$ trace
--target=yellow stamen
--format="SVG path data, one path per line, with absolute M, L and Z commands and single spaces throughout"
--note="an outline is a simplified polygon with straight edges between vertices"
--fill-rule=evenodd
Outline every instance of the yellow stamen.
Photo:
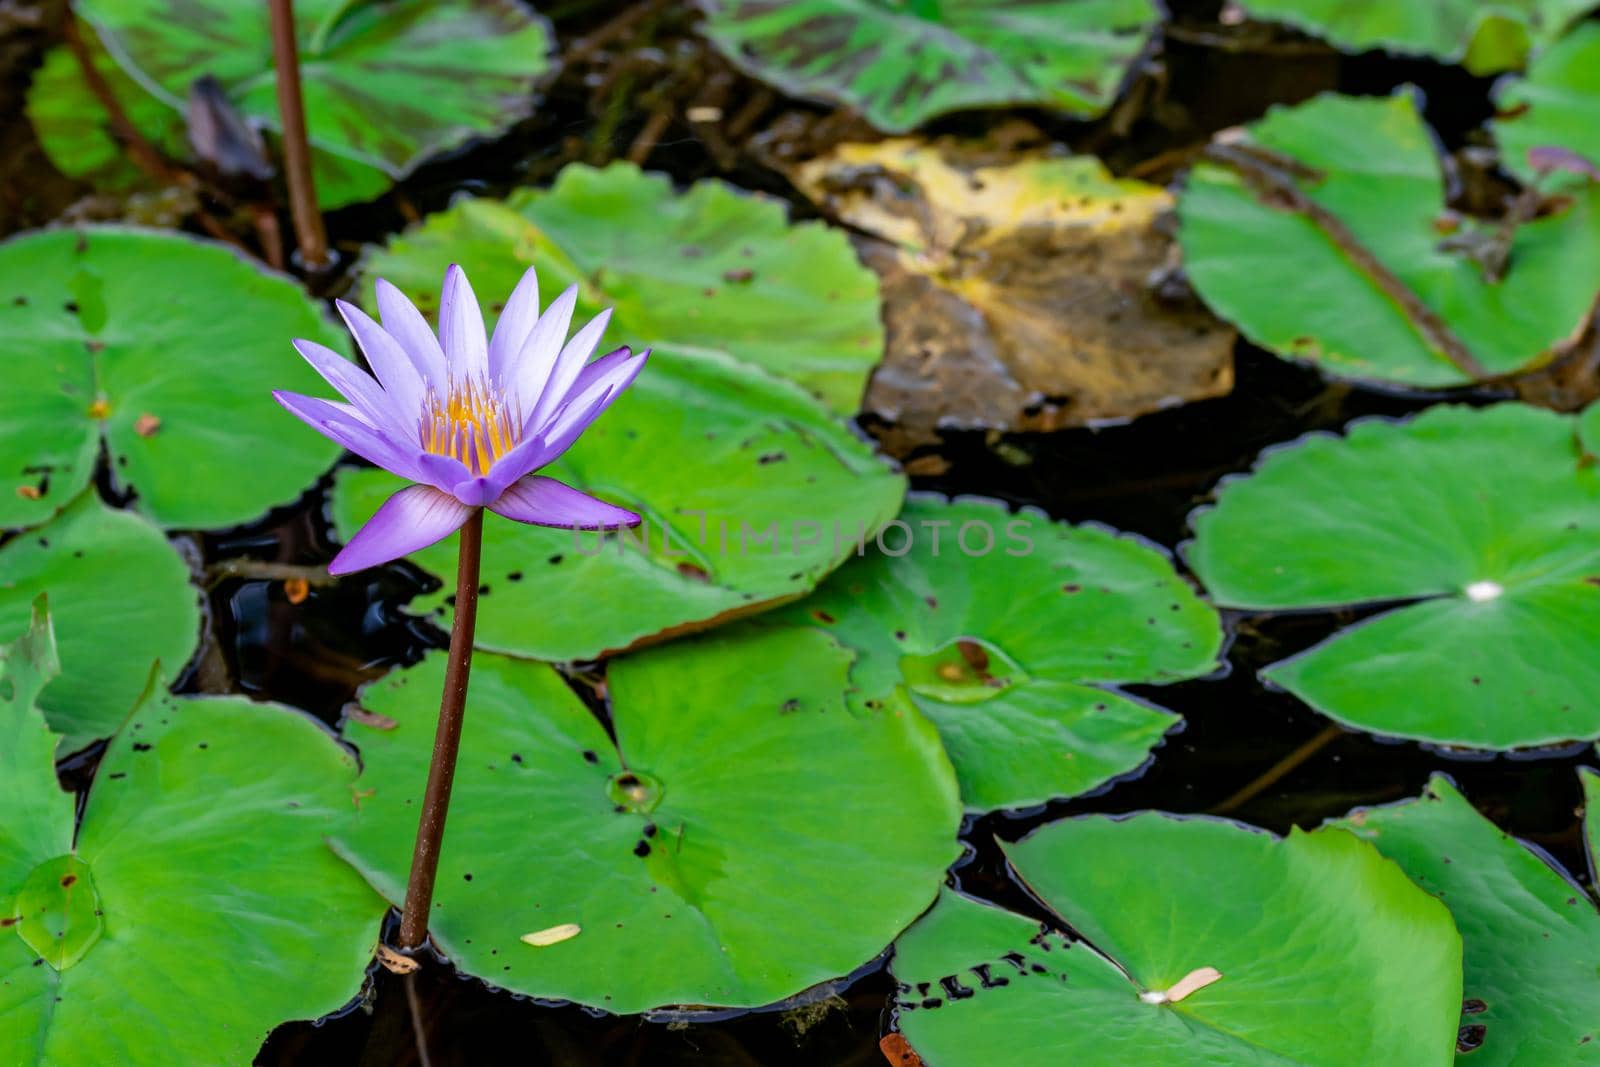
M 419 425 L 419 443 L 428 453 L 458 458 L 474 475 L 483 475 L 507 452 L 520 442 L 521 434 L 521 413 L 508 405 L 505 398 L 479 381 L 452 381 L 443 398 L 431 389 L 425 399 Z

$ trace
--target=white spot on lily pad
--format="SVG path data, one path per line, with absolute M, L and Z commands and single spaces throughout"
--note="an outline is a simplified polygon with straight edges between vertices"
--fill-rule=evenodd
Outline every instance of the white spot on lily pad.
M 1478 603 L 1494 600 L 1503 594 L 1503 588 L 1499 583 L 1491 581 L 1480 581 L 1469 584 L 1465 589 L 1465 593 L 1469 600 Z

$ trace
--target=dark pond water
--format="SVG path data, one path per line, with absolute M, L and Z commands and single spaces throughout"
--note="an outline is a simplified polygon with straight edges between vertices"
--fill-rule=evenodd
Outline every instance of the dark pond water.
M 1319 640 L 1351 617 L 1230 617 L 1232 639 L 1225 676 L 1142 692 L 1186 719 L 1143 772 L 1098 793 L 1023 815 L 983 817 L 965 827 L 968 855 L 952 874 L 957 885 L 1027 912 L 1037 907 L 1011 882 L 996 844 L 1064 814 L 1158 808 L 1179 812 L 1219 811 L 1279 831 L 1416 794 L 1434 771 L 1451 773 L 1484 813 L 1588 879 L 1579 836 L 1576 765 L 1595 762 L 1588 750 L 1482 761 L 1334 730 L 1293 699 L 1262 687 L 1256 669 Z M 693 17 L 672 3 L 575 0 L 544 7 L 569 49 L 564 69 L 539 114 L 503 139 L 426 168 L 380 204 L 335 213 L 329 223 L 346 268 L 356 250 L 465 192 L 490 193 L 549 178 L 565 161 L 631 157 L 684 181 L 712 174 L 787 198 L 802 217 L 811 211 L 774 173 L 757 165 L 742 140 L 707 144 L 680 117 L 705 92 L 746 102 L 741 139 L 791 110 L 825 119 L 825 112 L 774 99 L 706 53 L 688 30 Z M 438 1065 L 508 1061 L 563 1065 L 877 1065 L 891 984 L 880 960 L 809 1004 L 706 1020 L 618 1018 L 516 998 L 433 966 L 409 993 L 399 978 L 379 972 L 372 997 L 335 1018 L 280 1028 L 259 1055 L 260 1064 L 404 1064 L 420 1062 L 419 1039 Z M 1240 342 L 1235 393 L 1114 428 L 988 440 L 978 433 L 952 435 L 937 451 L 950 468 L 916 487 L 1035 504 L 1064 520 L 1100 520 L 1173 548 L 1186 536 L 1186 517 L 1221 476 L 1246 469 L 1260 448 L 1366 416 L 1399 416 L 1426 401 L 1334 386 Z M 1127 97 L 1139 102 L 1096 124 L 1078 124 L 1031 112 L 1025 117 L 1075 149 L 1098 153 L 1117 169 L 1167 179 L 1210 133 L 1326 89 L 1379 94 L 1412 83 L 1449 150 L 1469 145 L 1489 113 L 1488 82 L 1436 65 L 1304 49 L 1237 51 L 1209 42 L 1219 3 L 1175 3 L 1178 28 Z M 183 685 L 194 690 L 229 688 L 303 707 L 333 724 L 360 684 L 444 644 L 444 635 L 400 608 L 428 579 L 401 565 L 311 590 L 291 604 L 280 581 L 223 578 L 211 589 L 212 638 Z M 7 232 L 48 221 L 80 193 L 49 170 L 20 117 L 0 128 L 0 226 Z M 252 528 L 203 539 L 206 561 L 240 558 L 313 565 L 331 556 L 321 490 Z M 37 26 L 12 25 L 0 50 L 0 103 L 15 117 L 17 94 L 49 33 L 57 6 L 45 4 Z M 97 755 L 92 751 L 62 769 L 68 781 L 84 781 Z M 968 117 L 937 123 L 934 132 L 982 129 L 985 119 Z M 317 285 L 331 295 L 348 283 L 337 270 Z M 655 110 L 670 116 L 656 135 L 642 137 Z

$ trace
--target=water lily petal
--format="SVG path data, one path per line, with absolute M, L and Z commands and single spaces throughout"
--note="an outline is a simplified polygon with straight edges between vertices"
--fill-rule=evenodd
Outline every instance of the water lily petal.
M 349 406 L 276 389 L 272 394 L 280 404 L 314 429 L 365 459 L 408 480 L 421 480 L 415 449 L 406 448 L 391 440 L 377 427 L 367 422 L 355 408 Z
M 570 391 L 573 396 L 580 395 L 598 378 L 618 365 L 627 361 L 632 355 L 631 347 L 624 345 L 582 367 Z
M 435 543 L 459 529 L 473 511 L 450 495 L 429 486 L 413 485 L 399 491 L 389 498 L 328 565 L 329 574 L 341 575 L 379 565 Z
M 515 409 L 530 414 L 545 387 L 562 348 L 575 306 L 578 290 L 574 283 L 561 293 L 537 320 L 506 372 L 506 389 Z
M 441 293 L 439 317 L 439 341 L 445 353 L 448 366 L 455 378 L 476 381 L 486 380 L 488 370 L 487 343 L 481 309 L 464 271 L 455 263 L 447 268 Z
M 377 380 L 332 349 L 312 341 L 295 338 L 291 343 L 301 355 L 323 378 L 333 388 L 359 412 L 367 422 L 393 430 L 391 407 L 386 394 Z
M 559 455 L 559 449 L 552 449 L 541 436 L 527 437 L 497 460 L 484 478 L 487 497 L 483 502 L 486 507 L 509 485 L 545 465 Z
M 360 309 L 342 300 L 335 300 L 335 307 L 354 336 L 387 397 L 386 405 L 391 411 L 390 421 L 398 425 L 409 419 L 413 423 L 420 417 L 425 389 L 425 382 L 415 363 L 398 340 Z
M 425 381 L 436 386 L 442 391 L 448 381 L 448 372 L 443 350 L 425 318 L 403 293 L 381 277 L 375 284 L 375 293 L 383 326 L 400 345 Z
M 608 308 L 600 313 L 571 339 L 559 354 L 538 403 L 525 424 L 529 427 L 542 427 L 569 398 L 570 391 L 588 359 L 595 349 L 612 315 L 612 310 Z
M 573 399 L 553 416 L 545 432 L 530 435 L 502 456 L 491 468 L 485 480 L 488 497 L 482 502 L 489 505 L 507 486 L 559 457 L 632 381 L 643 368 L 648 351 L 630 360 L 630 351 L 624 347 L 585 368 L 586 378 L 580 375 L 581 390 L 575 385 Z M 589 376 L 588 371 L 597 368 L 598 372 Z
M 492 381 L 503 384 L 509 381 L 507 371 L 522 348 L 539 317 L 539 295 L 536 269 L 530 265 L 508 299 L 501 313 L 488 346 L 488 369 Z
M 552 457 L 566 451 L 588 427 L 632 382 L 643 369 L 650 353 L 648 349 L 636 357 L 616 362 L 597 374 L 580 391 L 575 386 L 572 398 L 551 420 L 541 436 L 553 451 Z
M 597 529 L 637 525 L 641 520 L 637 514 L 596 499 L 549 477 L 531 474 L 510 485 L 489 507 L 498 514 L 513 520 L 534 525 L 566 528 Z
M 491 504 L 500 494 L 504 487 L 494 485 L 488 476 L 470 476 L 453 485 L 450 491 L 453 496 L 467 506 L 482 507 Z
M 430 484 L 443 491 L 448 492 L 463 480 L 470 477 L 470 471 L 461 461 L 452 456 L 420 452 L 416 458 L 420 476 L 417 480 Z

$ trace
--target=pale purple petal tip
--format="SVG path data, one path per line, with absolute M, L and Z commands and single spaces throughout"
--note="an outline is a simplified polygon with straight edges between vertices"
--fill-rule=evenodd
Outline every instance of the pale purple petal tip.
M 597 345 L 612 316 L 612 309 L 604 309 L 572 337 L 562 349 L 556 359 L 542 393 L 529 421 L 532 427 L 541 427 L 570 399 L 577 379 Z
M 539 295 L 536 269 L 530 265 L 508 299 L 499 317 L 488 347 L 488 362 L 491 378 L 499 383 L 507 380 L 507 370 L 519 352 L 539 317 Z
M 537 475 L 530 475 L 509 486 L 490 507 L 496 513 L 513 520 L 533 525 L 577 529 L 605 529 L 636 525 L 641 521 L 640 516 L 628 510 L 601 501 L 548 477 Z
M 342 575 L 380 565 L 432 544 L 450 535 L 463 525 L 473 510 L 449 495 L 428 486 L 414 485 L 400 490 L 387 500 L 328 566 L 329 574 Z
M 482 380 L 487 374 L 487 343 L 481 309 L 465 273 L 459 265 L 451 264 L 447 269 L 441 292 L 439 318 L 439 341 L 445 353 L 448 365 L 461 376 L 471 380 Z
M 375 282 L 375 293 L 383 327 L 397 342 L 418 368 L 426 381 L 441 387 L 449 378 L 443 351 L 437 338 L 421 313 L 397 287 L 381 278 Z
M 343 300 L 335 300 L 336 309 L 357 341 L 377 380 L 383 387 L 391 419 L 414 418 L 424 394 L 424 376 L 418 362 L 398 339 L 359 308 Z
M 506 367 L 504 377 L 507 389 L 514 392 L 521 410 L 530 417 L 537 408 L 563 346 L 575 307 L 578 293 L 578 286 L 574 284 L 563 291 L 539 317 L 530 330 L 520 349 Z

